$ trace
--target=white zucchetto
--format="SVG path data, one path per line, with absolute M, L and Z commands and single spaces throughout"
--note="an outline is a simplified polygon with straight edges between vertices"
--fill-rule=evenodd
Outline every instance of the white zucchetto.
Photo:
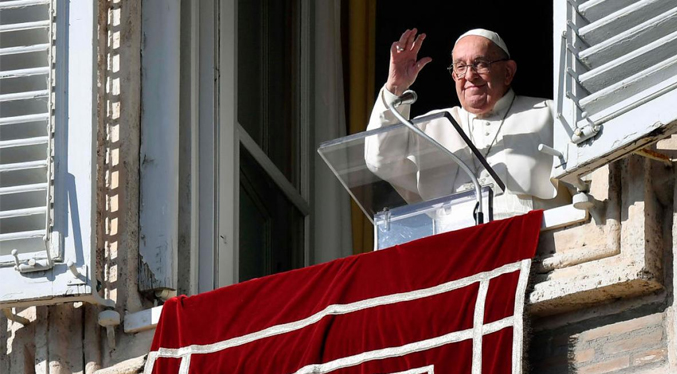
M 495 32 L 484 29 L 479 28 L 477 29 L 470 30 L 460 36 L 455 42 L 454 46 L 464 37 L 472 35 L 484 37 L 484 38 L 488 39 L 494 43 L 506 53 L 510 58 L 510 54 L 506 45 L 502 38 Z

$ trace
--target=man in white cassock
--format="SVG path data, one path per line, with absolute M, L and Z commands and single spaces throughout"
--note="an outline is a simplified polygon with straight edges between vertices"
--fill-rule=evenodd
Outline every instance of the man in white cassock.
M 553 113 L 551 100 L 516 95 L 510 87 L 517 69 L 517 63 L 511 59 L 507 46 L 497 33 L 482 29 L 473 29 L 458 37 L 452 52 L 452 63 L 448 69 L 453 79 L 461 107 L 443 109 L 451 114 L 505 184 L 506 192 L 494 199 L 494 220 L 521 214 L 533 209 L 544 209 L 562 204 L 566 193 L 557 193 L 556 183 L 551 182 L 550 177 L 554 161 L 553 157 L 538 151 L 539 144 L 553 145 Z M 416 142 L 426 141 L 411 132 L 408 137 L 383 135 L 368 137 L 365 146 L 365 159 L 370 170 L 393 185 L 408 202 L 432 199 L 471 188 L 470 179 L 458 166 L 451 164 L 442 169 L 431 164 L 439 161 L 415 154 Z M 413 29 L 404 32 L 399 40 L 393 43 L 390 50 L 390 63 L 388 80 L 380 92 L 371 114 L 368 131 L 399 122 L 388 109 L 387 105 L 411 86 L 420 72 L 432 59 L 428 57 L 418 59 L 418 53 L 426 36 Z M 424 132 L 463 159 L 467 161 L 482 185 L 492 184 L 493 180 L 475 158 L 451 124 L 442 118 L 418 125 Z M 409 118 L 410 105 L 403 105 L 398 108 L 405 118 Z

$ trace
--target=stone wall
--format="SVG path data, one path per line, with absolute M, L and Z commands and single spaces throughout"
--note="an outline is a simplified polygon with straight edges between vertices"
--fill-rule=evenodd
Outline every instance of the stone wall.
M 596 201 L 590 223 L 543 235 L 535 268 L 535 284 L 532 292 L 528 357 L 531 373 L 548 374 L 572 373 L 589 374 L 614 373 L 677 373 L 674 303 L 674 219 L 675 170 L 664 163 L 633 155 L 593 173 L 591 193 Z M 559 255 L 567 261 L 547 261 Z M 560 255 L 578 251 L 578 256 Z M 592 254 L 584 254 L 588 248 Z
M 662 302 L 658 304 L 638 305 L 634 308 L 619 313 L 594 317 L 581 321 L 570 321 L 563 326 L 553 327 L 546 322 L 538 326 L 538 330 L 532 332 L 529 355 L 532 373 L 554 374 L 563 373 L 595 374 L 608 373 L 674 373 L 674 364 L 670 370 L 668 351 L 671 344 L 666 326 L 667 313 L 660 311 L 666 308 Z M 614 306 L 596 308 L 600 312 L 609 312 Z

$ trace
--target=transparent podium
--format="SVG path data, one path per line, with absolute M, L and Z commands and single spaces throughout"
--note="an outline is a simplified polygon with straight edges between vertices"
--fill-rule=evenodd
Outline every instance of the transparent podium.
M 430 130 L 432 126 L 454 126 L 457 135 L 444 140 L 442 145 L 422 135 L 401 123 L 321 143 L 318 152 L 357 204 L 375 226 L 375 249 L 380 249 L 439 233 L 460 229 L 493 220 L 493 197 L 504 192 L 503 183 L 451 116 L 446 111 L 412 120 L 411 124 L 419 130 L 426 129 Z M 477 175 L 484 169 L 491 176 L 485 186 L 478 184 Z M 469 171 L 476 177 L 471 177 Z

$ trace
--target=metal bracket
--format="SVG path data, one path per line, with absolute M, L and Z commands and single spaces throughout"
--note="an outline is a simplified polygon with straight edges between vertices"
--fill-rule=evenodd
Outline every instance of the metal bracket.
M 384 217 L 384 229 L 385 231 L 389 231 L 390 230 L 390 226 L 391 214 L 390 210 L 387 207 L 383 209 Z
M 557 158 L 559 159 L 560 164 L 554 167 L 561 167 L 567 164 L 564 155 L 559 151 L 551 147 L 544 144 L 539 144 L 538 149 L 541 152 Z
M 3 313 L 7 319 L 15 322 L 19 323 L 24 326 L 28 325 L 30 322 L 30 320 L 15 314 L 14 313 L 10 308 L 5 308 L 1 310 L 3 311 Z
M 68 268 L 73 276 L 73 278 L 67 282 L 68 286 L 75 286 L 86 285 L 87 281 L 86 277 L 83 273 L 87 275 L 87 265 L 83 265 L 82 269 L 82 273 L 78 269 L 75 264 L 71 259 L 67 264 Z

